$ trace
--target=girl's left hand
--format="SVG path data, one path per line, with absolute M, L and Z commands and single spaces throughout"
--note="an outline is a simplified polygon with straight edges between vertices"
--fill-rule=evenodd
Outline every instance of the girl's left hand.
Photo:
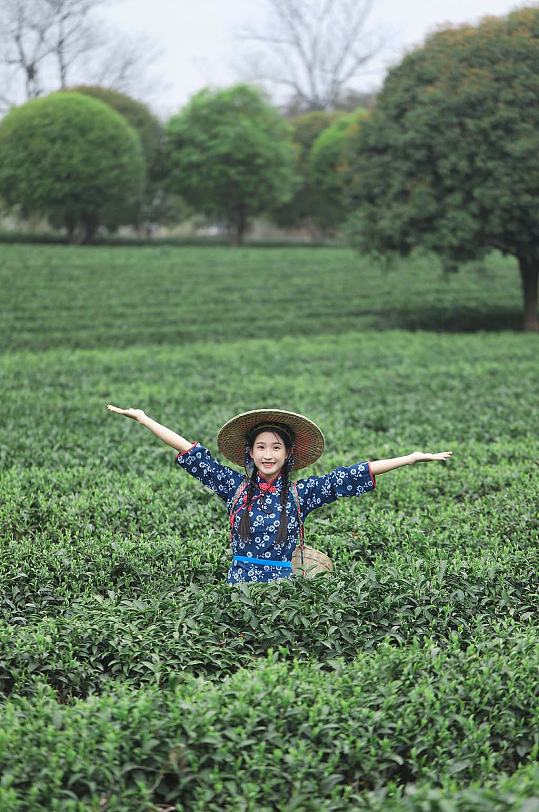
M 453 451 L 447 451 L 434 454 L 427 453 L 416 451 L 410 455 L 412 463 L 429 461 L 444 460 L 449 459 L 452 455 Z

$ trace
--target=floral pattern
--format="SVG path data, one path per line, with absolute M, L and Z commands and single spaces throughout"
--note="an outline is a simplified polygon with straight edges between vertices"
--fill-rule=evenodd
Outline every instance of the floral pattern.
M 251 532 L 250 541 L 243 541 L 238 534 L 246 497 L 246 492 L 234 507 L 234 518 L 232 532 L 232 555 L 275 562 L 282 561 L 285 566 L 244 561 L 234 559 L 226 577 L 229 584 L 236 584 L 240 582 L 269 581 L 293 576 L 291 567 L 287 565 L 299 541 L 299 525 L 296 505 L 290 489 L 286 505 L 288 520 L 288 532 L 286 541 L 282 544 L 276 543 L 281 513 L 282 476 L 278 477 L 269 488 L 263 478 L 257 475 L 257 486 L 249 513 Z M 343 497 L 359 496 L 374 489 L 377 483 L 367 460 L 347 467 L 341 466 L 326 474 L 297 480 L 297 488 L 303 522 L 312 511 Z M 177 464 L 215 493 L 225 502 L 230 517 L 235 495 L 239 486 L 245 480 L 245 475 L 232 469 L 216 460 L 207 448 L 196 442 L 187 451 L 179 453 L 176 458 Z

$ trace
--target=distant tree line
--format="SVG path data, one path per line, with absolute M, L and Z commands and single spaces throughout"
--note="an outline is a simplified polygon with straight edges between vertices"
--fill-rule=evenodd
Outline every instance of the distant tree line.
M 178 223 L 197 212 L 227 229 L 231 244 L 240 245 L 254 216 L 266 213 L 282 226 L 304 227 L 321 236 L 335 234 L 345 218 L 342 153 L 347 128 L 367 115 L 364 110 L 353 113 L 308 113 L 287 119 L 270 104 L 261 90 L 241 83 L 227 90 L 200 90 L 180 112 L 163 125 L 145 105 L 120 92 L 93 86 L 80 86 L 38 98 L 8 112 L 0 126 L 0 192 L 5 204 L 23 215 L 40 214 L 48 217 L 53 226 L 64 226 L 72 243 L 90 242 L 100 227 L 113 231 L 123 224 L 151 233 L 153 226 Z
M 90 241 L 100 226 L 112 230 L 125 223 L 151 230 L 152 224 L 177 222 L 196 212 L 227 227 L 232 244 L 240 245 L 252 218 L 263 213 L 284 227 L 302 227 L 321 236 L 342 234 L 365 253 L 386 257 L 423 249 L 437 255 L 449 272 L 495 248 L 517 259 L 521 275 L 525 329 L 537 330 L 537 287 L 539 264 L 539 224 L 535 214 L 539 198 L 539 9 L 531 6 L 502 17 L 488 17 L 476 26 L 461 26 L 437 32 L 390 71 L 372 109 L 362 106 L 348 112 L 321 110 L 286 116 L 279 112 L 260 89 L 245 83 L 223 90 L 204 89 L 164 125 L 143 104 L 121 94 L 83 85 L 36 99 L 10 111 L 0 125 L 0 194 L 6 204 L 24 214 L 43 213 L 56 225 L 64 225 L 72 241 Z

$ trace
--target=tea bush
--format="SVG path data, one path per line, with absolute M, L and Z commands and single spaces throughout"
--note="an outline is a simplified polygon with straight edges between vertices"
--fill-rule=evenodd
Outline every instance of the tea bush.
M 167 691 L 149 688 L 136 692 L 119 683 L 108 694 L 61 708 L 50 689 L 40 682 L 35 704 L 21 696 L 4 704 L 1 727 L 10 732 L 4 737 L 4 787 L 26 788 L 28 801 L 38 806 L 51 797 L 96 801 L 99 795 L 106 797 L 106 808 L 121 809 L 120 800 L 134 802 L 175 803 L 182 809 L 211 810 L 245 808 L 277 809 L 283 798 L 290 798 L 290 809 L 317 809 L 315 798 L 334 803 L 330 808 L 345 808 L 343 801 L 359 800 L 358 794 L 392 782 L 430 780 L 451 788 L 457 775 L 460 782 L 494 778 L 498 772 L 512 770 L 539 753 L 539 735 L 532 721 L 539 712 L 539 699 L 536 688 L 538 635 L 498 638 L 465 648 L 455 635 L 444 652 L 430 641 L 414 642 L 400 651 L 385 642 L 375 654 L 360 653 L 351 664 L 335 659 L 328 674 L 318 666 L 272 662 L 273 650 L 267 659 L 216 684 L 184 677 Z
M 303 250 L 224 253 L 216 249 L 87 249 L 6 246 L 0 272 L 11 311 L 2 323 L 0 457 L 0 808 L 16 812 L 109 810 L 365 810 L 397 812 L 537 811 L 539 803 L 538 538 L 537 337 L 505 331 L 470 334 L 366 328 L 429 324 L 441 301 L 441 286 L 418 261 L 413 285 L 411 264 L 384 278 L 359 265 L 352 274 L 349 251 Z M 229 587 L 225 581 L 230 559 L 227 518 L 223 503 L 174 464 L 175 453 L 139 425 L 105 411 L 108 402 L 138 408 L 217 455 L 216 431 L 232 415 L 267 403 L 308 414 L 326 435 L 326 454 L 302 476 L 361 460 L 398 456 L 414 450 L 454 450 L 448 463 L 417 464 L 378 476 L 376 490 L 359 499 L 341 500 L 312 514 L 306 522 L 306 541 L 332 556 L 333 576 Z M 491 318 L 480 278 L 469 271 L 459 300 L 453 281 L 445 287 L 445 325 L 453 329 L 466 308 L 485 326 Z M 519 312 L 506 267 L 494 256 L 486 270 L 493 313 Z M 344 282 L 363 299 L 359 304 L 336 287 Z M 268 326 L 269 302 L 282 316 Z
M 435 258 L 417 256 L 382 274 L 349 249 L 305 248 L 245 248 L 233 252 L 221 247 L 197 247 L 85 248 L 0 244 L 0 346 L 5 351 L 57 349 L 122 348 L 185 344 L 198 341 L 218 343 L 234 340 L 291 335 L 298 337 L 371 329 L 475 331 L 482 330 L 520 330 L 522 304 L 518 271 L 515 261 L 494 255 L 480 265 L 472 265 L 457 274 L 443 276 Z M 271 290 L 272 320 L 268 328 L 267 289 Z

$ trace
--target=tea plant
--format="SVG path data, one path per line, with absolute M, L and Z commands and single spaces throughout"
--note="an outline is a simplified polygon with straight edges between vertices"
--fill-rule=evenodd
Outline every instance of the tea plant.
M 503 331 L 472 334 L 362 328 L 431 324 L 442 283 L 420 269 L 421 297 L 403 283 L 411 265 L 386 278 L 351 264 L 349 251 L 303 250 L 225 253 L 216 249 L 72 249 L 8 246 L 1 272 L 9 281 L 10 321 L 3 323 L 0 507 L 0 808 L 16 812 L 109 810 L 348 810 L 420 812 L 534 810 L 539 802 L 538 477 L 536 336 Z M 190 439 L 202 442 L 221 460 L 215 441 L 218 428 L 232 415 L 267 404 L 304 413 L 321 425 L 326 437 L 325 455 L 303 475 L 366 459 L 378 459 L 442 445 L 454 451 L 449 463 L 408 467 L 378 477 L 375 491 L 360 499 L 337 501 L 308 517 L 306 541 L 332 557 L 333 576 L 229 587 L 225 582 L 230 556 L 226 511 L 221 501 L 175 465 L 175 453 L 137 424 L 111 416 L 106 402 L 140 408 Z M 456 287 L 446 287 L 446 324 L 454 327 L 467 306 L 485 326 L 492 316 L 471 271 L 459 305 Z M 509 307 L 508 269 L 494 256 L 490 266 L 492 312 Z M 271 329 L 267 328 L 262 285 L 283 316 Z M 374 314 L 382 292 L 391 281 L 395 298 Z M 361 317 L 349 291 L 362 292 L 365 314 Z

